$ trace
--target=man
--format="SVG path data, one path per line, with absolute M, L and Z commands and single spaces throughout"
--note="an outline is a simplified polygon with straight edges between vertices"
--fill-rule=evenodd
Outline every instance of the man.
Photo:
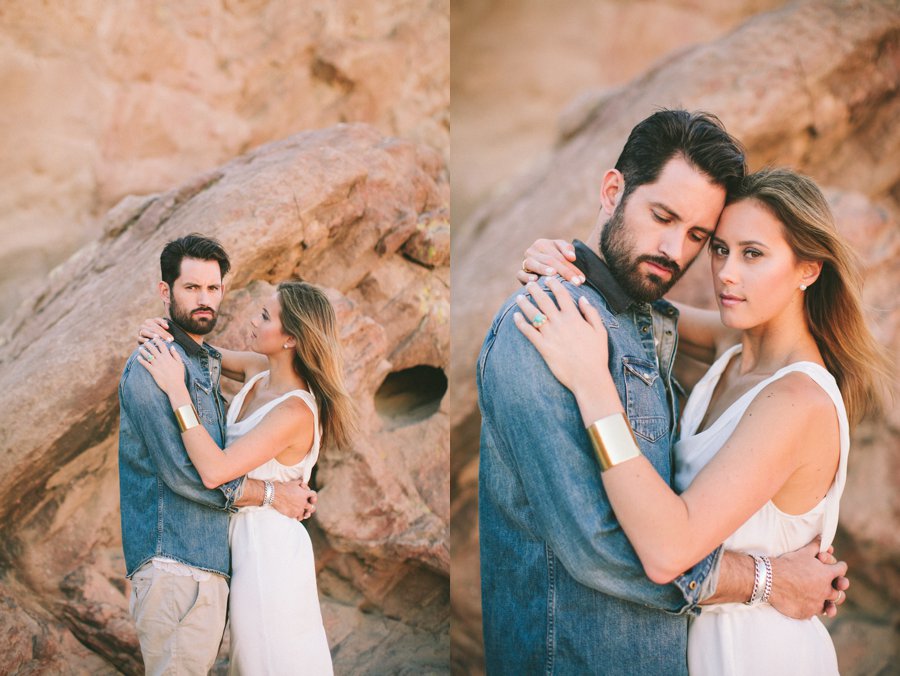
M 479 503 L 484 637 L 487 673 L 630 674 L 686 674 L 687 619 L 699 603 L 748 601 L 755 587 L 753 561 L 749 556 L 717 550 L 667 586 L 650 582 L 620 526 L 604 493 L 597 464 L 574 397 L 557 381 L 513 321 L 517 303 L 512 296 L 495 317 L 478 360 L 479 403 L 483 417 L 480 460 Z M 745 174 L 744 153 L 714 117 L 682 111 L 660 111 L 635 126 L 614 168 L 605 174 L 601 188 L 602 213 L 592 238 L 602 257 L 584 243 L 576 243 L 577 264 L 586 284 L 565 287 L 574 296 L 585 295 L 594 306 L 608 309 L 619 330 L 610 332 L 609 363 L 641 451 L 668 482 L 673 481 L 672 445 L 678 413 L 671 375 L 675 352 L 677 309 L 660 299 L 688 266 L 714 231 L 729 188 Z M 845 564 L 827 565 L 815 560 L 815 543 L 773 561 L 772 603 L 786 615 L 809 616 L 840 595 L 831 582 L 846 571 Z
M 119 466 L 123 544 L 127 575 L 132 581 L 130 611 L 136 625 L 147 674 L 175 673 L 206 674 L 212 668 L 222 638 L 226 617 L 230 557 L 228 541 L 229 513 L 239 506 L 269 504 L 291 518 L 302 518 L 314 512 L 315 494 L 299 483 L 275 484 L 267 496 L 263 482 L 242 477 L 212 490 L 205 488 L 182 443 L 179 424 L 165 394 L 156 385 L 148 371 L 138 365 L 136 350 L 127 361 L 119 386 L 120 411 Z M 228 255 L 217 241 L 195 234 L 168 242 L 160 257 L 162 280 L 158 287 L 169 316 L 169 330 L 185 367 L 185 378 L 200 421 L 220 447 L 225 447 L 225 404 L 220 392 L 221 355 L 203 339 L 215 326 L 224 291 L 223 279 L 230 267 Z

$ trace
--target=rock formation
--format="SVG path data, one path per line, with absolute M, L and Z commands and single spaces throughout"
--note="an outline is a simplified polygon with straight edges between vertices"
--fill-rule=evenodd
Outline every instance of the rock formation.
M 99 236 L 98 220 L 126 195 L 164 191 L 260 145 L 300 131 L 347 122 L 369 122 L 385 134 L 424 143 L 449 156 L 449 8 L 447 0 L 412 2 L 404 0 L 259 0 L 111 3 L 98 0 L 44 4 L 23 0 L 7 0 L 0 8 L 0 57 L 4 66 L 0 98 L 4 111 L 0 134 L 5 149 L 0 186 L 0 321 L 21 301 L 20 284 L 39 280 L 80 247 Z
M 476 356 L 489 322 L 501 301 L 517 287 L 513 276 L 526 246 L 538 236 L 585 238 L 599 213 L 596 192 L 603 171 L 614 162 L 632 125 L 661 106 L 714 111 L 746 145 L 752 169 L 768 164 L 791 166 L 812 176 L 827 189 L 841 228 L 864 258 L 868 282 L 865 296 L 877 334 L 895 357 L 900 351 L 900 311 L 897 304 L 900 197 L 900 95 L 900 9 L 896 2 L 823 0 L 798 2 L 751 19 L 734 32 L 714 42 L 683 51 L 614 92 L 584 97 L 561 117 L 561 135 L 553 155 L 458 227 L 454 239 L 453 360 L 451 370 L 452 457 L 451 464 L 453 578 L 451 588 L 455 670 L 478 671 L 481 654 L 476 517 L 478 426 L 474 372 Z M 859 674 L 888 670 L 895 657 L 900 550 L 897 521 L 900 510 L 900 414 L 895 408 L 883 419 L 868 422 L 856 431 L 838 542 L 839 554 L 851 563 L 854 587 L 839 619 L 831 625 L 844 673 Z M 709 304 L 705 265 L 699 261 L 677 291 L 682 299 Z
M 524 2 L 520 0 L 451 0 L 453 150 L 450 167 L 453 183 L 452 220 L 458 224 L 465 222 L 473 209 L 497 189 L 505 187 L 537 157 L 552 150 L 559 110 L 574 98 L 592 100 L 595 90 L 608 90 L 622 86 L 674 52 L 717 39 L 754 14 L 786 4 L 786 0 L 689 0 L 656 0 L 651 3 L 614 0 L 564 0 L 560 2 Z
M 233 265 L 219 326 L 209 342 L 241 348 L 251 307 L 280 280 L 297 276 L 325 287 L 337 309 L 345 353 L 348 383 L 361 415 L 361 435 L 349 452 L 323 452 L 315 479 L 320 490 L 319 511 L 310 524 L 316 554 L 324 618 L 338 673 L 357 673 L 371 667 L 389 673 L 441 672 L 449 662 L 449 496 L 447 480 L 449 421 L 444 397 L 449 359 L 449 182 L 442 153 L 425 145 L 384 137 L 372 127 L 356 124 L 303 133 L 260 147 L 169 192 L 124 199 L 106 215 L 101 236 L 54 270 L 36 292 L 0 329 L 0 600 L 0 630 L 9 640 L 0 657 L 1 673 L 140 673 L 140 657 L 127 611 L 129 586 L 124 577 L 118 507 L 117 454 L 117 384 L 125 358 L 133 350 L 138 322 L 161 312 L 155 289 L 160 251 L 165 242 L 194 230 L 218 238 L 230 253 Z

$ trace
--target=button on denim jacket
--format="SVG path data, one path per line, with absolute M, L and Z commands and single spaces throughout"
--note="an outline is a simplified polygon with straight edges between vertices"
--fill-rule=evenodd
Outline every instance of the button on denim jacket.
M 598 466 L 574 396 L 557 381 L 537 351 L 514 325 L 512 314 L 518 309 L 512 296 L 495 317 L 479 356 L 477 376 L 482 423 L 479 487 L 479 523 L 484 634 L 487 674 L 686 674 L 687 621 L 699 600 L 714 592 L 721 547 L 670 585 L 651 583 L 614 514 L 603 487 Z M 563 284 L 574 299 L 584 294 L 601 315 L 609 333 L 609 366 L 643 455 L 671 485 L 673 475 L 672 446 L 677 410 L 671 392 L 671 369 L 676 345 L 675 308 L 662 300 L 651 306 L 630 302 L 617 285 L 611 290 L 606 279 L 606 297 L 589 283 L 579 287 Z M 654 346 L 654 321 L 659 331 L 661 359 Z M 581 260 L 585 247 L 576 242 Z
M 167 396 L 138 361 L 136 350 L 126 363 L 119 387 L 120 417 L 119 468 L 122 535 L 127 577 L 131 577 L 144 563 L 156 556 L 167 557 L 195 567 L 228 576 L 231 572 L 228 533 L 230 511 L 243 477 L 212 490 L 205 488 L 184 447 L 176 420 Z M 220 392 L 221 355 L 212 347 L 198 345 L 171 321 L 169 330 L 175 338 L 175 345 L 185 365 L 185 381 L 201 422 L 218 446 L 225 447 L 225 405 Z

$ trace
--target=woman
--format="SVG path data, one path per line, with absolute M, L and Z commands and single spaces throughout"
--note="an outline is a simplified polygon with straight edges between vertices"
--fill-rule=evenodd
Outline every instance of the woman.
M 860 300 L 861 281 L 850 248 L 838 237 L 826 200 L 811 180 L 786 170 L 767 170 L 748 176 L 728 202 L 710 244 L 712 273 L 721 322 L 714 314 L 684 307 L 679 328 L 681 351 L 713 365 L 693 390 L 682 416 L 680 441 L 675 445 L 677 495 L 625 436 L 613 451 L 627 458 L 602 473 L 603 483 L 618 518 L 652 580 L 667 583 L 724 541 L 727 549 L 752 553 L 757 570 L 753 604 L 724 604 L 708 607 L 690 625 L 688 659 L 691 674 L 837 673 L 836 657 L 828 633 L 818 619 L 794 620 L 781 615 L 765 602 L 772 575 L 767 559 L 801 547 L 818 534 L 825 550 L 833 539 L 846 471 L 850 423 L 879 408 L 878 394 L 886 383 L 886 359 L 865 325 Z M 547 282 L 560 307 L 534 283 L 527 286 L 537 308 L 522 295 L 517 326 L 537 348 L 557 378 L 576 395 L 586 427 L 625 414 L 607 366 L 607 333 L 598 312 L 581 297 L 578 308 L 556 279 Z M 528 252 L 543 265 L 560 256 L 545 250 Z M 547 319 L 537 328 L 530 322 L 540 311 Z
M 232 402 L 227 417 L 227 446 L 224 454 L 200 424 L 185 430 L 182 435 L 187 452 L 206 486 L 212 488 L 242 475 L 265 481 L 309 480 L 321 446 L 347 446 L 353 429 L 353 407 L 343 383 L 342 363 L 333 308 L 321 289 L 303 282 L 284 282 L 262 307 L 259 316 L 250 321 L 250 352 L 223 351 L 223 373 L 245 383 Z M 229 599 L 231 630 L 230 673 L 246 674 L 332 673 L 331 659 L 318 601 L 313 554 L 310 539 L 303 525 L 270 508 L 273 492 L 267 483 L 264 507 L 243 507 L 231 519 L 232 578 Z M 169 398 L 174 412 L 192 403 L 184 382 L 183 365 L 177 352 L 157 337 L 143 345 L 139 360 Z M 148 320 L 142 332 L 163 333 L 155 320 Z

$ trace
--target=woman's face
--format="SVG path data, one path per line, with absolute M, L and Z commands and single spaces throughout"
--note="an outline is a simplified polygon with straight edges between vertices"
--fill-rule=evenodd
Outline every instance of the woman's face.
M 249 346 L 253 351 L 263 354 L 272 354 L 284 350 L 284 345 L 291 337 L 283 330 L 280 315 L 280 304 L 277 291 L 263 303 L 258 313 L 250 319 L 251 328 L 249 334 L 250 341 Z
M 711 265 L 715 292 L 722 322 L 730 328 L 747 329 L 762 325 L 779 316 L 794 302 L 803 302 L 800 286 L 808 276 L 812 264 L 798 262 L 783 233 L 783 224 L 757 200 L 747 199 L 728 206 L 724 209 L 711 243 Z

